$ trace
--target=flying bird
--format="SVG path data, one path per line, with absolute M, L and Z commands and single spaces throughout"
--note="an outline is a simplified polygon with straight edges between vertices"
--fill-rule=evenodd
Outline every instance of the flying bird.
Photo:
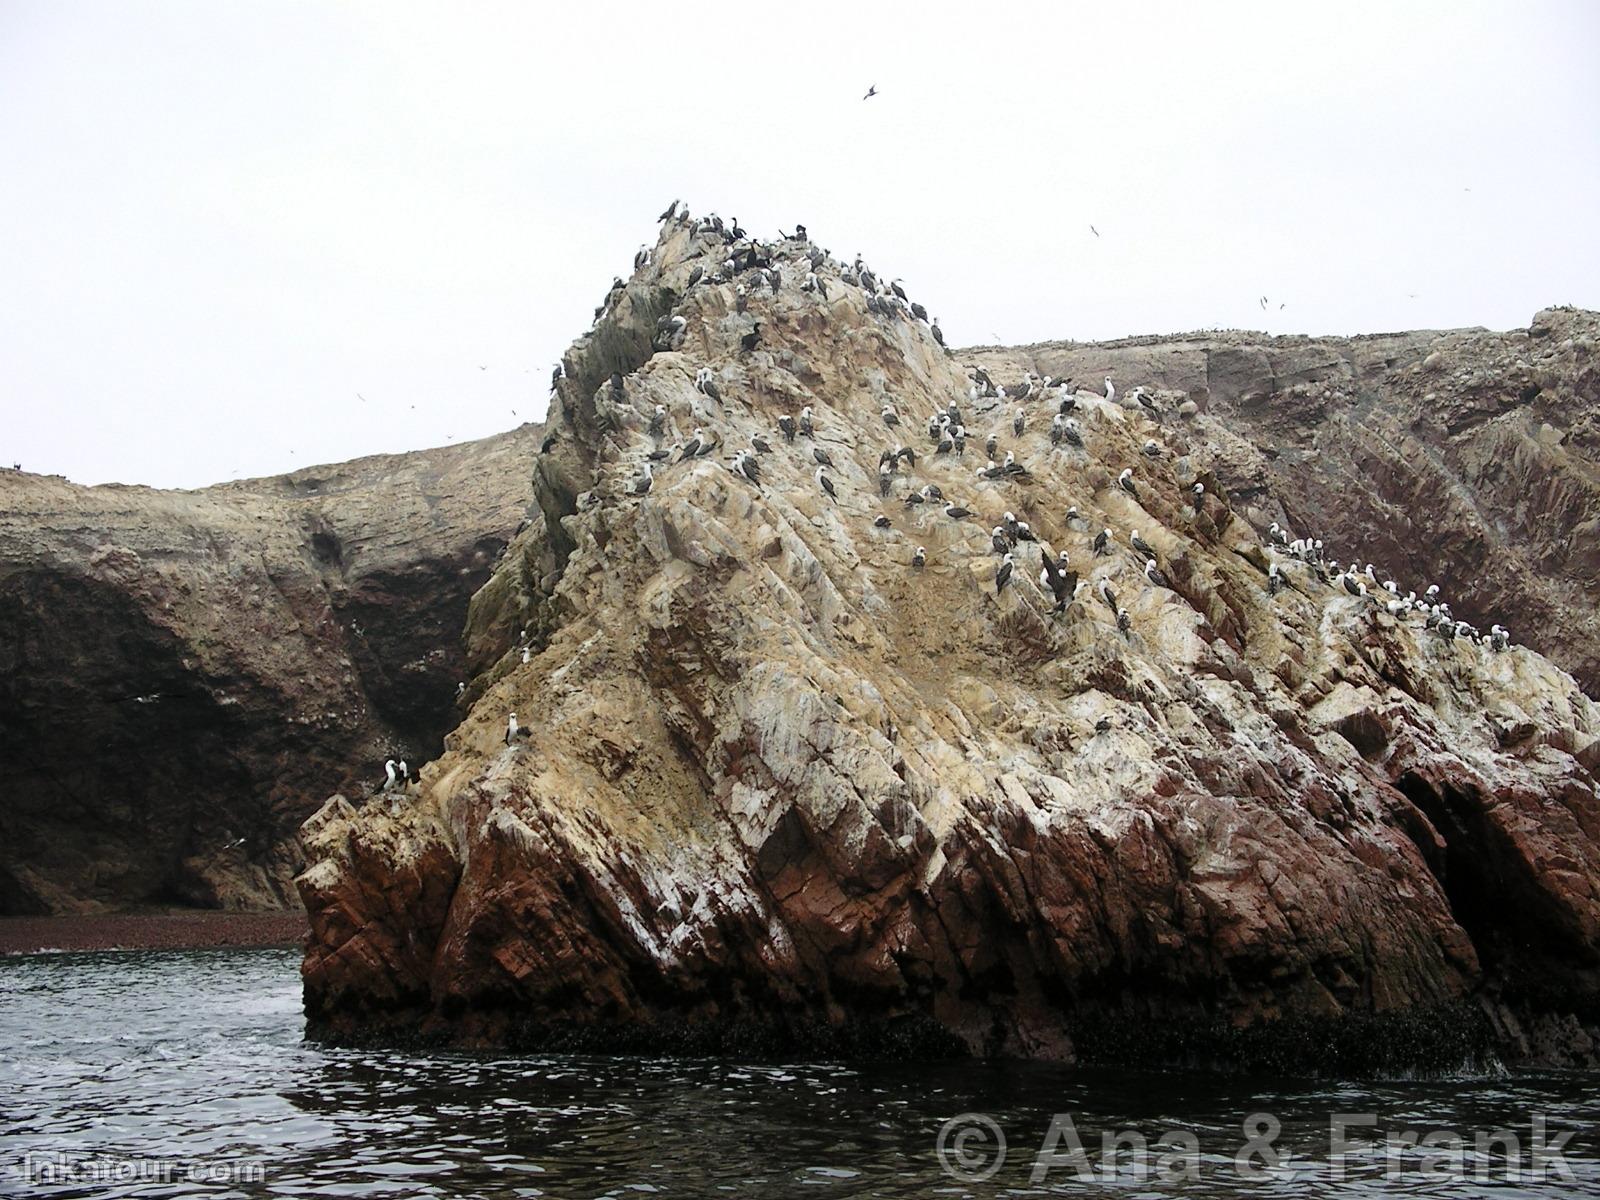
M 1101 236 L 1098 231 L 1092 223 L 1089 227 L 1094 235 L 1098 238 Z
M 862 98 L 864 100 L 872 97 L 877 94 L 875 84 L 870 86 L 867 92 Z

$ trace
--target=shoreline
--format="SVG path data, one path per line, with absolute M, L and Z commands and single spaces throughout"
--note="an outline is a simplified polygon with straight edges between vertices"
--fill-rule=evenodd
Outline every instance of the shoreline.
M 304 912 L 257 912 L 193 911 L 189 912 L 83 914 L 44 916 L 0 917 L 0 955 L 8 956 L 48 952 L 296 947 L 302 944 L 309 926 Z

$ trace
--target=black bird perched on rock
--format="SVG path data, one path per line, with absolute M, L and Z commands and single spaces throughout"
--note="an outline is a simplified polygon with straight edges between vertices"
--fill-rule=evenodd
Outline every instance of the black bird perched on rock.
M 880 514 L 874 518 L 873 524 L 875 528 L 887 528 L 891 527 L 891 520 L 885 515 Z
M 1014 555 L 1006 553 L 996 575 L 996 594 L 998 595 L 1011 579 L 1014 569 Z
M 1101 580 L 1099 587 L 1099 593 L 1102 599 L 1113 612 L 1117 612 L 1120 608 L 1116 595 L 1107 580 Z
M 837 503 L 837 496 L 833 483 L 826 475 L 823 467 L 819 466 L 816 471 L 814 476 L 821 489 L 832 499 Z
M 1077 573 L 1068 571 L 1066 555 L 1062 555 L 1059 561 L 1052 560 L 1049 553 L 1045 552 L 1042 556 L 1041 582 L 1050 590 L 1055 600 L 1055 612 L 1063 612 L 1077 585 Z
M 820 465 L 830 467 L 834 467 L 835 465 L 827 451 L 819 446 L 813 445 L 813 456 L 815 461 Z
M 926 484 L 921 490 L 921 494 L 926 498 L 933 501 L 944 499 L 942 491 L 938 485 L 932 484 Z
M 1077 422 L 1069 418 L 1063 426 L 1063 437 L 1073 446 L 1082 448 L 1084 443 Z
M 690 289 L 704 277 L 705 272 L 703 266 L 696 265 L 692 270 L 688 278 L 685 291 Z
M 675 199 L 666 211 L 658 216 L 658 222 L 666 222 L 672 220 L 675 215 L 680 201 Z
M 941 347 L 945 347 L 945 340 L 937 318 L 933 318 L 930 329 L 933 337 L 937 344 Z
M 926 308 L 918 302 L 912 302 L 909 306 L 914 317 L 924 322 L 928 322 L 928 314 Z
M 760 463 L 758 459 L 753 455 L 742 451 L 736 458 L 735 462 L 738 470 L 753 483 L 759 484 Z
M 754 434 L 751 440 L 753 449 L 760 454 L 770 453 L 772 448 L 765 438 L 758 434 Z
M 781 415 L 778 419 L 778 427 L 786 441 L 793 443 L 796 433 L 796 424 L 794 418 L 788 415 Z
M 1002 556 L 1010 552 L 1012 543 L 1007 537 L 1004 530 L 1001 526 L 997 526 L 992 529 L 991 536 L 991 543 L 996 554 Z
M 753 351 L 760 342 L 760 322 L 757 322 L 749 333 L 742 336 L 740 340 L 741 350 L 745 352 Z
M 702 432 L 701 428 L 696 428 L 692 437 L 682 448 L 679 461 L 686 461 L 698 455 L 704 445 Z
M 1156 555 L 1154 548 L 1144 541 L 1136 530 L 1129 539 L 1130 545 L 1137 551 L 1149 559 L 1154 559 Z
M 944 510 L 946 516 L 952 519 L 960 520 L 972 515 L 971 510 L 965 508 L 956 504 L 952 503 L 947 505 Z
M 1144 574 L 1148 581 L 1156 587 L 1165 588 L 1170 588 L 1170 584 L 1155 563 L 1154 559 L 1150 559 L 1145 563 Z
M 551 386 L 552 390 L 556 389 L 560 381 L 563 377 L 564 371 L 563 364 L 558 363 L 552 371 L 551 382 Z
M 1138 495 L 1137 488 L 1133 479 L 1133 473 L 1131 468 L 1125 468 L 1117 479 L 1117 485 L 1131 496 L 1137 499 Z
M 702 392 L 716 403 L 720 403 L 720 391 L 713 380 L 707 379 L 701 388 Z

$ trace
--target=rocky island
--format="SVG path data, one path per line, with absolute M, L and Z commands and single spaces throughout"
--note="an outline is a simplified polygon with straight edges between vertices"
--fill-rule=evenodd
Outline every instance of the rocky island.
M 303 968 L 309 1032 L 321 1038 L 504 1046 L 875 1054 L 905 1052 L 1345 1069 L 1446 1068 L 1480 1060 L 1593 1064 L 1600 1017 L 1600 713 L 1583 689 L 1598 682 L 1595 315 L 1549 309 L 1527 330 L 1323 339 L 1226 334 L 949 352 L 902 296 L 797 237 L 762 244 L 679 215 L 566 355 L 531 482 L 536 514 L 475 593 L 465 617 L 466 711 L 410 788 L 336 796 L 305 824 L 299 888 L 312 928 Z

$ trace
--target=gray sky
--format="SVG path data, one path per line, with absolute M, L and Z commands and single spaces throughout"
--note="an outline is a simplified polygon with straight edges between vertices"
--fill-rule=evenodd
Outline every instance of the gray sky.
M 1536 3 L 828 4 L 589 4 L 70 3 L 0 0 L 0 460 L 81 480 L 184 486 L 486 435 L 543 414 L 549 370 L 675 195 L 767 234 L 801 220 L 836 255 L 860 253 L 938 315 L 952 344 L 1098 338 L 1223 326 L 1324 334 L 1469 325 L 1515 328 L 1548 303 L 1600 304 L 1600 3 Z

